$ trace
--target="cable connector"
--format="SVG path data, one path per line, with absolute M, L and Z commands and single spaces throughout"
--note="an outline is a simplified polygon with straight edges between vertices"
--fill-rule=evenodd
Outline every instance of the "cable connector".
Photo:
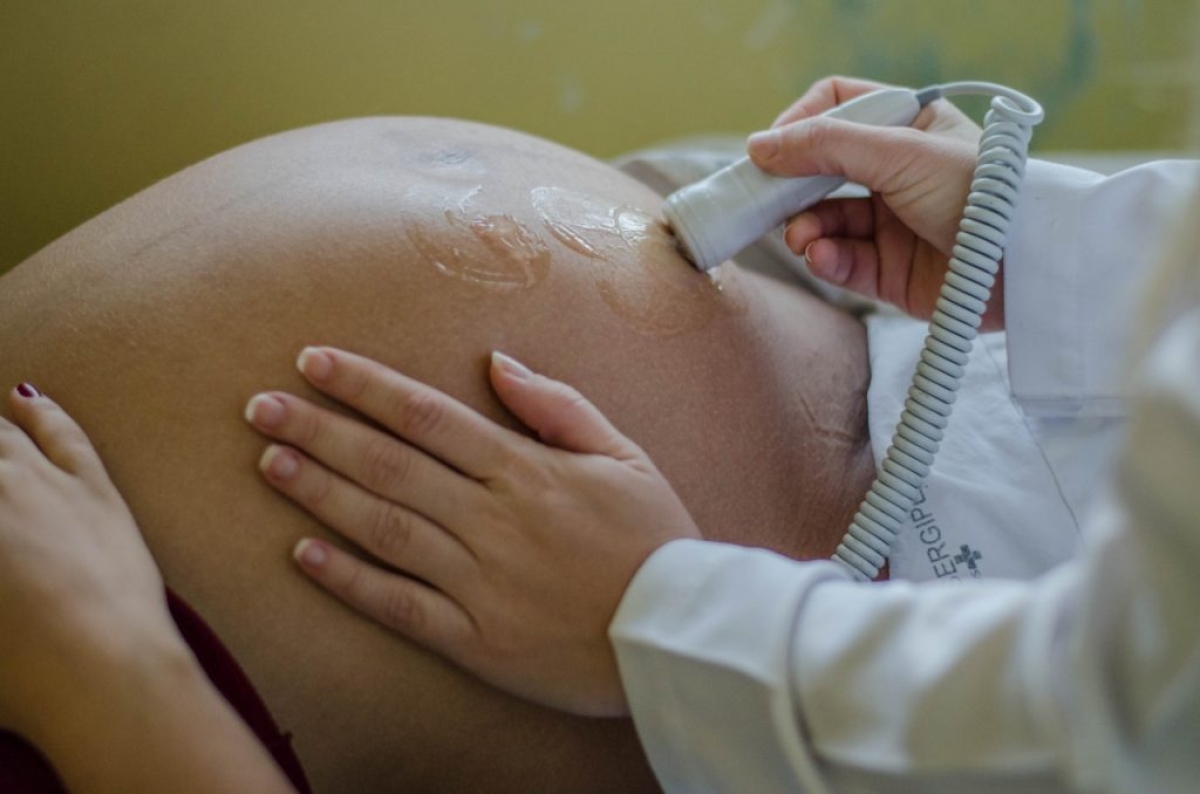
M 915 96 L 919 106 L 923 108 L 932 102 L 943 97 L 944 95 L 941 85 L 933 85 L 916 92 Z

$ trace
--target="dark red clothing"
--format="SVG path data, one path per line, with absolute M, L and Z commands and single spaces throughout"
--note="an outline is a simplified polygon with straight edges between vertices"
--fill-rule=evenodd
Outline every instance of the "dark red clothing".
M 196 612 L 177 595 L 168 589 L 167 596 L 171 616 L 210 680 L 251 729 L 301 794 L 312 794 L 299 761 L 291 746 L 289 735 L 280 731 L 254 687 L 238 663 L 213 631 Z M 4 794 L 58 794 L 66 791 L 53 768 L 39 752 L 17 735 L 0 730 L 0 791 Z

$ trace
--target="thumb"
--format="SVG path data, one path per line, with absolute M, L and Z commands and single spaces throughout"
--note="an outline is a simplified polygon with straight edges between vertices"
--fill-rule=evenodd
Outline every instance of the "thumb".
M 493 387 L 504 405 L 545 443 L 571 452 L 600 454 L 619 459 L 626 459 L 641 455 L 640 449 L 616 429 L 601 412 L 576 390 L 566 384 L 535 373 L 517 361 L 497 351 L 492 354 L 490 376 Z
M 879 193 L 887 194 L 898 190 L 906 168 L 923 143 L 921 133 L 908 127 L 886 127 L 857 123 L 835 118 L 818 117 L 799 121 L 752 135 L 748 142 L 748 153 L 758 167 L 770 173 L 788 176 L 839 175 Z

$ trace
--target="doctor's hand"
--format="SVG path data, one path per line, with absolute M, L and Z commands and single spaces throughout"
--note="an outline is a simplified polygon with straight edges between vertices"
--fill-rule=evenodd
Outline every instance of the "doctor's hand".
M 881 127 L 816 116 L 855 97 L 886 86 L 863 80 L 834 77 L 819 81 L 777 119 L 770 130 L 752 135 L 747 146 L 750 156 L 764 170 L 784 176 L 840 175 L 871 190 L 868 198 L 826 199 L 790 220 L 784 238 L 793 252 L 806 256 L 810 271 L 820 278 L 863 295 L 891 303 L 910 315 L 927 320 L 932 314 L 948 264 L 972 176 L 981 132 L 976 125 L 946 100 L 935 101 L 923 109 L 911 127 Z M 994 330 L 1004 327 L 1001 270 L 980 330 Z
M 377 423 L 375 428 L 278 391 L 254 396 L 247 407 L 247 419 L 261 432 L 282 443 L 266 448 L 260 466 L 268 482 L 374 558 L 370 563 L 318 539 L 304 539 L 295 549 L 296 562 L 318 583 L 351 606 L 443 656 L 495 686 L 541 704 L 585 715 L 616 715 L 628 712 L 607 630 L 620 599 L 638 568 L 655 549 L 673 539 L 700 537 L 692 518 L 645 453 L 621 434 L 578 392 L 497 354 L 492 359 L 490 380 L 501 401 L 540 438 L 540 442 L 502 427 L 446 395 L 363 357 L 328 348 L 307 348 L 297 364 L 312 386 Z

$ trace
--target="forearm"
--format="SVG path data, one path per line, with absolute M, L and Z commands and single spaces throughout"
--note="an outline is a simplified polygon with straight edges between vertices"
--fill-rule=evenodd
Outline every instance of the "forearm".
M 92 648 L 67 662 L 80 672 L 71 679 L 79 686 L 57 688 L 60 693 L 43 698 L 25 733 L 51 760 L 71 792 L 133 792 L 292 791 L 282 773 L 230 706 L 223 700 L 183 642 L 164 642 L 122 647 Z

